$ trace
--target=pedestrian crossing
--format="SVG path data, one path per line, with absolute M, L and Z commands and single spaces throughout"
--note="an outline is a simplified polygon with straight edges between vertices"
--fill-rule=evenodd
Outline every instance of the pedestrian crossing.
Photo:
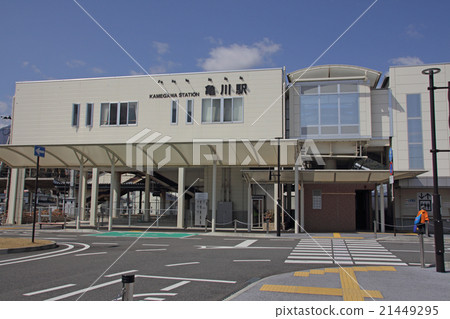
M 311 264 L 325 264 L 350 265 L 384 265 L 407 266 L 407 264 L 385 248 L 375 240 L 334 239 L 302 239 L 287 258 L 284 263 Z

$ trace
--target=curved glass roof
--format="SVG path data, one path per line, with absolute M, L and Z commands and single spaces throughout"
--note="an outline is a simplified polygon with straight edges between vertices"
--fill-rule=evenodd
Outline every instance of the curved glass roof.
M 369 81 L 371 87 L 375 88 L 377 85 L 382 73 L 378 71 L 358 66 L 344 65 L 322 65 L 298 70 L 290 73 L 287 76 L 290 83 L 313 81 L 348 80 L 356 79 Z

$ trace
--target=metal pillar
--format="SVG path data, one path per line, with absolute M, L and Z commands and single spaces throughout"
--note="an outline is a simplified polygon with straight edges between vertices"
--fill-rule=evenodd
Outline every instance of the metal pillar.
M 146 174 L 145 181 L 145 187 L 144 206 L 144 220 L 145 222 L 149 222 L 150 220 L 150 175 L 148 174 Z
M 441 69 L 435 68 L 430 68 L 422 71 L 422 73 L 429 76 L 429 87 L 428 87 L 430 99 L 431 132 L 431 144 L 432 148 L 430 151 L 432 154 L 433 182 L 433 213 L 434 225 L 435 249 L 436 271 L 439 272 L 445 272 L 444 247 L 443 227 L 441 213 L 441 208 L 438 181 L 438 176 L 437 153 L 441 151 L 437 149 L 436 136 L 436 127 L 434 90 L 439 89 L 448 89 L 450 92 L 450 81 L 447 87 L 434 87 L 434 74 L 439 73 Z M 450 95 L 449 97 L 449 104 L 450 102 Z
M 295 181 L 294 185 L 295 189 L 295 226 L 294 224 L 295 229 L 295 233 L 298 234 L 299 232 L 299 207 L 299 169 L 298 165 L 295 165 Z
M 185 190 L 185 168 L 180 167 L 179 169 L 178 167 L 178 186 L 177 217 L 177 228 L 181 228 L 180 229 L 184 228 L 185 210 L 185 198 L 184 194 Z
M 384 233 L 385 231 L 385 214 L 384 195 L 384 184 L 380 184 L 380 223 L 381 223 L 380 228 L 381 232 Z
M 97 213 L 98 201 L 98 191 L 99 181 L 98 168 L 94 168 L 92 169 L 91 190 L 91 197 L 90 218 L 90 226 L 95 226 Z
M 252 219 L 253 214 L 252 207 L 253 209 L 252 200 L 252 185 L 250 182 L 248 185 L 247 200 L 248 200 L 247 211 L 247 222 L 248 232 L 251 232 L 253 217 Z
M 110 183 L 110 187 L 109 206 L 109 210 L 108 227 L 108 231 L 111 231 L 112 229 L 113 209 L 114 206 L 113 197 L 115 185 L 113 185 L 115 180 L 114 178 L 115 174 L 115 161 L 112 161 Z
M 217 165 L 215 160 L 214 159 L 213 166 L 212 186 L 212 221 L 211 219 L 212 227 L 212 232 L 215 232 L 216 228 L 216 216 L 217 212 L 216 203 L 216 189 L 217 169 Z

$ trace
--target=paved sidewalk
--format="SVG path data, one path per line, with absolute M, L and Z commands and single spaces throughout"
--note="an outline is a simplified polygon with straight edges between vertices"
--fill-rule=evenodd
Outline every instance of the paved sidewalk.
M 241 301 L 367 301 L 373 300 L 388 301 L 413 301 L 417 300 L 450 301 L 450 272 L 442 273 L 436 272 L 435 268 L 429 268 L 393 266 L 357 266 L 353 267 L 333 268 L 329 267 L 288 273 L 269 277 L 259 281 L 231 296 L 226 300 Z

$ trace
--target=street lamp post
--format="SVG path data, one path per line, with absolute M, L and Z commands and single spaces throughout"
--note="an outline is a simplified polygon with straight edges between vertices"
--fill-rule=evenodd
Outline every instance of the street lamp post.
M 431 143 L 432 147 L 430 151 L 432 154 L 433 182 L 433 209 L 434 225 L 435 247 L 436 272 L 445 272 L 444 251 L 443 228 L 441 213 L 440 197 L 439 193 L 438 182 L 437 153 L 439 152 L 447 151 L 449 150 L 438 150 L 436 144 L 436 128 L 434 91 L 437 89 L 450 89 L 450 81 L 448 87 L 434 87 L 434 75 L 440 72 L 440 68 L 429 68 L 422 71 L 422 74 L 429 75 L 429 87 L 428 87 L 430 98 L 431 133 Z

